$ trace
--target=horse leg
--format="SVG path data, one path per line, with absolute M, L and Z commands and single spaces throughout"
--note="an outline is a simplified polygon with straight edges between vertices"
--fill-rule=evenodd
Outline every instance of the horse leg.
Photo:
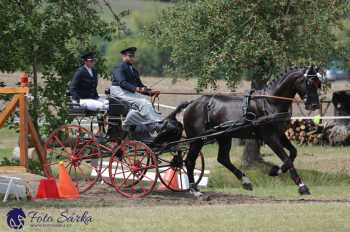
M 253 190 L 253 186 L 250 180 L 246 175 L 233 165 L 230 159 L 230 152 L 229 154 L 232 144 L 232 139 L 229 137 L 225 137 L 217 139 L 219 146 L 217 161 L 232 172 L 241 182 L 244 189 L 249 190 Z
M 200 196 L 202 195 L 195 185 L 194 176 L 194 170 L 196 162 L 196 160 L 201 149 L 204 143 L 198 142 L 195 143 L 191 143 L 190 146 L 186 160 L 186 165 L 187 173 L 189 181 L 189 188 L 190 192 L 196 196 Z
M 285 134 L 283 132 L 280 137 L 282 145 L 289 151 L 291 162 L 294 163 L 294 161 L 297 155 L 297 150 L 292 144 Z M 277 176 L 288 171 L 288 166 L 284 164 L 280 167 L 276 165 L 271 168 L 269 175 L 272 176 Z
M 299 193 L 302 195 L 310 194 L 310 192 L 308 188 L 303 182 L 301 178 L 298 174 L 296 170 L 290 157 L 288 156 L 283 147 L 282 142 L 279 136 L 277 136 L 271 135 L 273 136 L 268 136 L 264 138 L 265 143 L 271 148 L 278 157 L 282 160 L 283 164 L 289 171 L 292 179 L 299 188 Z

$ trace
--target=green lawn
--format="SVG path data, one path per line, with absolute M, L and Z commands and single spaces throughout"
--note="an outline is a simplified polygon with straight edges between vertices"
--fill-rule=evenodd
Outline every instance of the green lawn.
M 93 218 L 93 222 L 88 225 L 81 225 L 75 224 L 65 228 L 31 228 L 30 218 L 27 218 L 24 231 L 82 231 L 214 231 L 309 231 L 350 231 L 350 165 L 348 165 L 350 151 L 350 147 L 310 146 L 297 146 L 298 154 L 296 165 L 305 182 L 310 188 L 312 195 L 308 196 L 298 196 L 297 188 L 291 181 L 288 174 L 277 177 L 267 177 L 268 166 L 262 166 L 252 169 L 243 168 L 254 184 L 254 191 L 244 191 L 236 178 L 216 161 L 217 145 L 207 145 L 203 150 L 205 156 L 206 168 L 211 170 L 209 181 L 210 187 L 203 192 L 221 192 L 243 196 L 272 199 L 264 203 L 224 204 L 224 202 L 218 203 L 214 200 L 203 205 L 176 201 L 175 205 L 158 206 L 156 202 L 150 204 L 147 200 L 133 201 L 122 198 L 111 203 L 97 200 L 93 202 L 84 200 L 68 201 L 51 201 L 17 202 L 12 200 L 5 204 L 0 203 L 0 231 L 10 231 L 6 224 L 6 213 L 13 207 L 22 207 L 27 212 L 34 210 L 50 214 L 56 219 L 63 210 L 67 209 L 73 214 L 78 215 L 87 210 Z M 15 133 L 1 129 L 0 134 L 2 148 L 0 152 L 3 156 L 11 153 L 13 144 L 17 137 Z M 231 157 L 236 166 L 240 166 L 240 158 L 243 151 L 243 146 L 232 146 Z M 274 163 L 280 163 L 270 149 L 264 146 L 261 150 L 265 160 Z
M 1 160 L 6 157 L 6 158 L 10 158 L 12 155 L 12 153 L 13 149 L 9 148 L 0 148 L 0 160 Z
M 222 192 L 227 193 L 247 196 L 262 197 L 267 197 L 273 199 L 292 201 L 304 200 L 317 201 L 343 201 L 350 202 L 350 185 L 327 185 L 322 186 L 309 184 L 311 195 L 304 196 L 300 196 L 297 191 L 299 189 L 293 185 L 287 185 L 281 186 L 281 185 L 261 187 L 255 187 L 253 191 L 247 191 L 239 187 L 231 188 L 233 187 L 221 188 L 210 188 L 205 191 L 218 192 Z
M 326 198 L 329 196 L 350 199 L 350 194 L 346 194 L 350 189 L 350 147 L 313 146 L 297 146 L 298 152 L 298 156 L 295 162 L 295 165 L 304 182 L 309 186 L 313 195 L 311 196 Z M 291 197 L 298 196 L 296 187 L 290 177 L 288 172 L 278 177 L 273 177 L 267 176 L 271 165 L 259 165 L 258 167 L 250 168 L 241 167 L 241 157 L 243 150 L 243 146 L 233 146 L 230 154 L 232 162 L 250 177 L 253 183 L 255 190 L 252 194 L 254 195 L 283 197 L 287 196 Z M 203 150 L 205 157 L 205 161 L 206 169 L 212 170 L 209 180 L 209 186 L 216 191 L 225 191 L 246 194 L 251 194 L 241 189 L 241 184 L 234 175 L 216 161 L 217 151 L 217 145 L 207 145 Z M 263 146 L 261 151 L 266 162 L 277 164 L 281 165 L 281 161 L 277 157 L 267 146 Z
M 77 215 L 81 214 L 86 210 L 92 218 L 92 222 L 88 225 L 82 224 L 74 224 L 67 228 L 31 228 L 30 225 L 35 223 L 29 221 L 32 219 L 28 217 L 25 222 L 24 231 L 90 231 L 98 232 L 121 231 L 153 231 L 170 231 L 233 231 L 248 232 L 266 231 L 270 232 L 279 231 L 306 231 L 310 232 L 329 231 L 345 232 L 350 230 L 350 205 L 334 203 L 326 204 L 322 203 L 304 204 L 294 204 L 285 203 L 281 204 L 246 204 L 226 206 L 221 205 L 203 206 L 183 206 L 141 207 L 119 208 L 112 207 L 98 208 L 69 208 L 68 213 Z M 25 212 L 32 210 L 38 211 L 42 214 L 48 213 L 55 222 L 64 209 L 50 208 L 23 208 Z M 11 231 L 6 224 L 4 215 L 0 219 L 0 231 Z M 9 209 L 0 209 L 0 214 L 5 215 Z
M 18 134 L 14 131 L 16 130 L 11 130 L 7 128 L 1 128 L 0 131 L 0 160 L 1 160 L 5 157 L 9 158 L 10 157 L 11 157 L 13 149 L 16 145 L 16 142 L 18 138 Z

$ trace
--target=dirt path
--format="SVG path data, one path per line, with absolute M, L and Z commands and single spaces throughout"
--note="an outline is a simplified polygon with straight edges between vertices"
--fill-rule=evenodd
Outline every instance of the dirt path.
M 144 207 L 167 206 L 195 206 L 218 205 L 258 204 L 291 204 L 336 203 L 341 203 L 350 204 L 350 200 L 344 199 L 309 199 L 301 197 L 297 199 L 281 199 L 274 197 L 261 197 L 242 194 L 237 194 L 209 191 L 203 192 L 203 197 L 198 198 L 187 192 L 181 193 L 169 191 L 154 191 L 143 199 L 127 199 L 118 193 L 111 187 L 106 184 L 97 183 L 86 193 L 82 194 L 78 200 L 70 201 L 64 200 L 50 201 L 38 199 L 28 203 L 33 206 L 40 207 L 40 206 L 65 207 L 85 207 L 89 208 L 104 207 L 117 207 L 121 208 L 126 207 Z M 39 180 L 43 177 L 31 174 L 22 174 L 21 176 L 16 175 L 29 183 L 34 191 L 37 189 Z M 16 176 L 14 173 L 10 175 Z M 15 203 L 16 201 L 11 202 Z
M 324 200 L 306 199 L 284 200 L 271 197 L 258 197 L 239 194 L 234 194 L 215 192 L 204 192 L 203 197 L 197 198 L 188 193 L 179 193 L 168 191 L 154 192 L 142 199 L 132 200 L 125 198 L 106 185 L 102 185 L 98 184 L 91 189 L 88 193 L 81 195 L 79 202 L 83 205 L 109 206 L 118 207 L 161 206 L 194 205 L 192 206 L 209 205 L 223 205 L 246 204 L 257 204 L 274 203 L 278 204 L 283 203 L 350 203 L 350 200 Z

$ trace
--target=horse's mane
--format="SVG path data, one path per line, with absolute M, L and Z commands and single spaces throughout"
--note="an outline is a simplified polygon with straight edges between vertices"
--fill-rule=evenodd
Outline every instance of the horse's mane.
M 288 70 L 286 70 L 282 73 L 280 73 L 279 77 L 272 80 L 267 83 L 263 90 L 270 90 L 275 88 L 277 84 L 278 84 L 284 81 L 290 74 L 299 71 L 304 70 L 307 68 L 305 67 L 293 67 Z

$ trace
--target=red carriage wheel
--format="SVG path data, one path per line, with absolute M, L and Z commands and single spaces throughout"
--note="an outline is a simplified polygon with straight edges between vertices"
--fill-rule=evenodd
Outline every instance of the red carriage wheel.
M 189 184 L 186 166 L 186 160 L 188 152 L 188 147 L 181 147 L 183 148 L 178 148 L 178 150 L 174 152 L 163 153 L 158 156 L 158 166 L 159 178 L 163 185 L 167 188 L 173 191 L 178 192 L 183 192 L 189 190 Z M 196 160 L 194 172 L 195 185 L 199 184 L 203 176 L 204 172 L 204 156 L 202 152 L 199 152 L 198 156 Z
M 115 154 L 119 149 L 119 146 L 121 142 L 118 140 L 111 140 L 106 143 L 100 144 L 100 149 L 102 157 L 102 161 L 101 176 L 103 182 L 108 185 L 112 187 L 114 187 L 113 186 L 110 180 L 109 171 L 109 163 L 110 159 L 114 153 Z
M 89 190 L 96 182 L 100 178 L 100 174 L 102 163 L 101 154 L 94 138 L 90 132 L 84 128 L 76 125 L 65 125 L 60 127 L 50 134 L 45 144 L 46 154 L 46 163 L 49 174 L 53 177 L 58 178 L 58 162 L 63 161 L 66 169 L 72 180 L 76 185 L 76 186 L 81 194 Z
M 111 157 L 109 165 L 109 173 L 111 182 L 115 189 L 124 196 L 130 198 L 141 198 L 149 194 L 157 184 L 158 172 L 157 160 L 152 150 L 146 145 L 141 142 L 135 141 L 123 141 L 120 146 L 118 151 Z

